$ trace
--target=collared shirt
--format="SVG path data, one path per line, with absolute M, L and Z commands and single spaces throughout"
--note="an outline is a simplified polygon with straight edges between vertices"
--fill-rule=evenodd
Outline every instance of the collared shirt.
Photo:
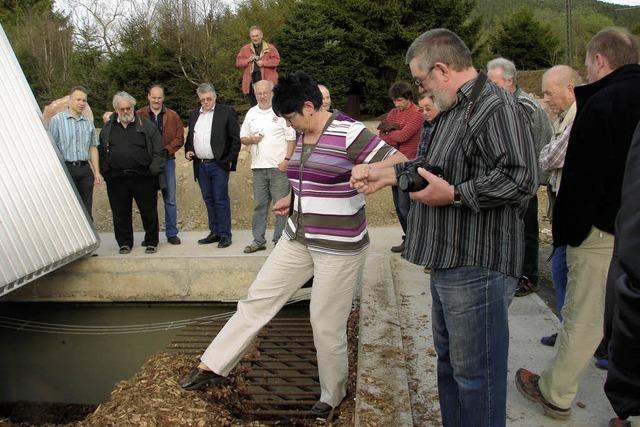
M 161 108 L 160 112 L 156 115 L 153 110 L 149 107 L 149 120 L 155 124 L 159 131 L 162 136 L 163 134 L 163 120 L 165 112 L 165 109 L 164 104 Z
M 539 155 L 539 164 L 541 169 L 549 172 L 549 177 L 548 182 L 552 191 L 557 194 L 561 182 L 562 174 L 562 170 L 571 131 L 576 112 L 576 104 L 574 101 L 571 106 L 565 111 L 559 114 L 553 125 L 553 130 L 554 134 L 551 140 L 541 151 Z
M 432 122 L 425 120 L 421 131 L 420 140 L 417 153 L 417 157 L 425 157 L 428 149 L 429 144 L 433 135 L 433 132 L 438 119 L 438 116 L 435 117 Z
M 214 108 L 206 112 L 201 108 L 200 110 L 200 114 L 195 124 L 194 129 L 193 144 L 194 142 L 194 150 L 197 158 L 202 159 L 213 159 L 214 155 L 211 146 L 211 135 L 214 115 L 215 105 Z
M 96 134 L 95 128 L 92 122 L 82 115 L 78 118 L 73 117 L 67 109 L 55 115 L 51 120 L 49 124 L 49 130 L 53 139 L 61 153 L 65 161 L 86 161 L 90 159 L 89 150 L 90 146 L 97 146 L 99 143 Z
M 410 262 L 435 268 L 451 268 L 465 266 L 480 266 L 516 277 L 521 274 L 524 251 L 524 232 L 523 217 L 528 200 L 535 192 L 536 160 L 533 145 L 524 114 L 513 96 L 491 84 L 485 84 L 469 120 L 466 134 L 464 119 L 475 78 L 461 86 L 457 93 L 457 103 L 450 109 L 441 113 L 426 155 L 429 164 L 443 168 L 445 180 L 454 185 L 462 200 L 462 206 L 431 206 L 413 201 L 409 213 L 405 257 Z M 396 172 L 423 159 L 419 158 L 414 162 L 396 165 Z
M 251 157 L 251 169 L 268 168 L 277 168 L 278 164 L 283 161 L 287 150 L 287 141 L 295 141 L 296 137 L 294 128 L 287 126 L 285 119 L 276 115 L 271 107 L 264 110 L 257 105 L 248 110 L 242 125 L 240 132 L 240 138 L 249 137 L 261 133 L 263 136 L 259 143 L 250 145 Z

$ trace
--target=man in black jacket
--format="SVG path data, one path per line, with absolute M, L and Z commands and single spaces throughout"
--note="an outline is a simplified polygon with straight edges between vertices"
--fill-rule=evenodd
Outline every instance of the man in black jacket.
M 155 125 L 135 113 L 136 100 L 126 92 L 118 92 L 113 99 L 113 106 L 117 114 L 112 114 L 100 132 L 99 161 L 101 173 L 106 182 L 109 201 L 112 210 L 114 231 L 121 254 L 129 254 L 133 245 L 132 210 L 132 202 L 134 198 L 138 206 L 145 231 L 145 237 L 142 243 L 146 248 L 145 253 L 156 253 L 159 239 L 159 230 L 157 208 L 157 194 L 160 183 L 164 183 L 163 171 L 165 163 L 165 152 L 161 136 Z
M 216 94 L 213 86 L 209 83 L 204 83 L 198 86 L 197 91 L 201 107 L 192 111 L 189 118 L 187 139 L 185 146 L 185 155 L 187 159 L 193 161 L 194 178 L 199 184 L 208 213 L 209 235 L 197 242 L 201 244 L 207 244 L 218 242 L 218 248 L 224 248 L 231 245 L 231 223 L 230 202 L 228 192 L 228 180 L 230 171 L 235 171 L 240 147 L 239 126 L 237 116 L 233 107 L 221 104 L 216 104 Z
M 640 55 L 638 39 L 624 28 L 606 28 L 597 33 L 587 45 L 585 63 L 590 84 L 575 88 L 577 110 L 566 153 L 562 179 L 553 213 L 553 246 L 567 245 L 568 277 L 565 302 L 562 312 L 564 320 L 558 336 L 558 351 L 550 368 L 539 376 L 521 368 L 516 374 L 516 385 L 521 393 L 542 405 L 546 415 L 562 419 L 569 417 L 579 381 L 602 337 L 606 281 L 613 250 L 615 218 L 620 207 L 621 191 L 626 159 L 634 130 L 640 118 Z

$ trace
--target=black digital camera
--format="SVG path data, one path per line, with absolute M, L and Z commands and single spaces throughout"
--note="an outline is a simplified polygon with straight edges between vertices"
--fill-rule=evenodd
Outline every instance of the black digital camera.
M 414 192 L 422 190 L 428 186 L 428 182 L 418 173 L 417 169 L 421 167 L 433 174 L 441 178 L 443 178 L 444 173 L 442 167 L 431 165 L 425 162 L 413 164 L 396 176 L 399 189 L 405 192 Z

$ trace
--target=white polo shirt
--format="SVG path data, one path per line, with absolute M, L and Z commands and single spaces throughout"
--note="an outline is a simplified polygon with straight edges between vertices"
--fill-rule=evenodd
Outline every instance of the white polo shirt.
M 215 105 L 210 111 L 206 112 L 200 107 L 200 114 L 194 126 L 194 132 L 193 141 L 195 154 L 200 159 L 213 159 L 214 157 L 211 146 L 211 136 Z
M 241 138 L 253 136 L 259 133 L 263 134 L 262 140 L 257 144 L 250 145 L 251 155 L 252 159 L 251 164 L 251 169 L 272 168 L 276 168 L 286 155 L 288 140 L 295 140 L 296 136 L 293 128 L 288 126 L 285 119 L 276 115 L 271 107 L 264 110 L 257 105 L 248 110 L 239 133 Z

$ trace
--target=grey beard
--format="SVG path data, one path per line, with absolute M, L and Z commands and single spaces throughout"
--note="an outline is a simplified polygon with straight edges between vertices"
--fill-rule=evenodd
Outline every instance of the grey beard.
M 133 122 L 134 120 L 134 115 L 133 113 L 131 114 L 119 114 L 119 119 L 121 123 L 125 123 L 128 124 Z

